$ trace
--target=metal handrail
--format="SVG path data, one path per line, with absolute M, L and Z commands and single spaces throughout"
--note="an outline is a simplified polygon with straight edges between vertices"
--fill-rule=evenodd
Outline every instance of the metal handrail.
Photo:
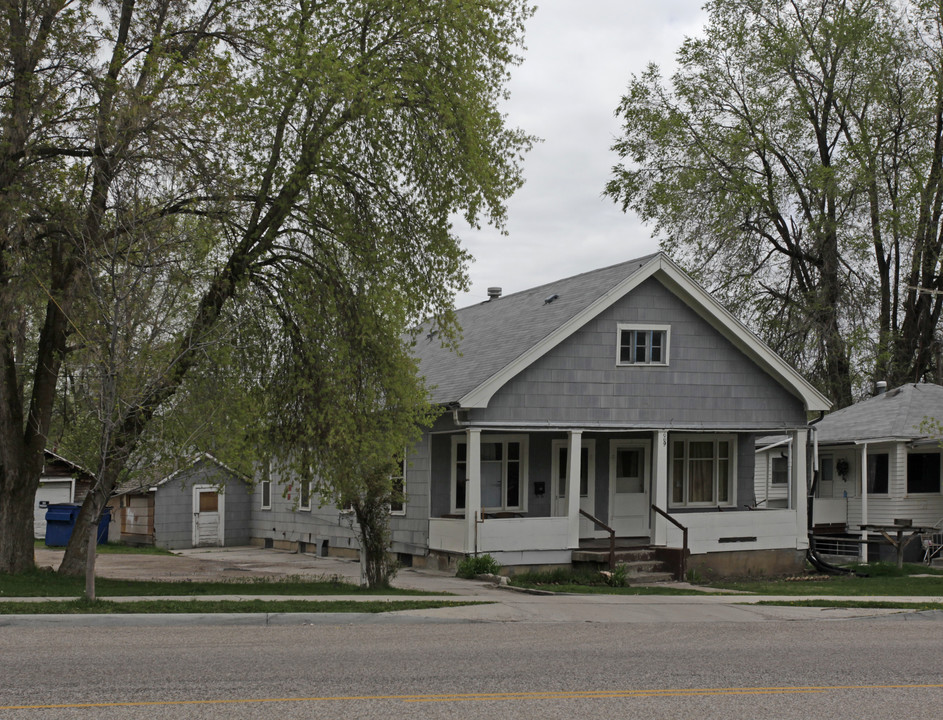
M 683 545 L 682 552 L 679 575 L 679 581 L 684 581 L 686 574 L 686 561 L 688 554 L 688 528 L 684 526 L 662 509 L 653 504 L 650 508 L 681 530 L 683 535 Z
M 615 531 L 610 527 L 589 513 L 579 508 L 579 513 L 591 521 L 596 525 L 607 531 L 610 537 L 609 558 L 609 571 L 615 571 Z

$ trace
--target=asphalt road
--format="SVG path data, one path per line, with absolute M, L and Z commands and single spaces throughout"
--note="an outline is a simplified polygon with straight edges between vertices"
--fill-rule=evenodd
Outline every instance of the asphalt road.
M 630 623 L 543 622 L 330 624 L 262 627 L 0 627 L 0 719 L 141 718 L 311 719 L 316 718 L 754 718 L 935 718 L 943 704 L 943 615 L 937 612 L 853 619 L 807 621 Z

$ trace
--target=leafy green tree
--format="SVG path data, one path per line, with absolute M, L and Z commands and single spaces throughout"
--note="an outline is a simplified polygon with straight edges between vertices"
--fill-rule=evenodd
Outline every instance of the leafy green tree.
M 939 3 L 883 0 L 715 0 L 707 5 L 709 19 L 702 36 L 686 40 L 678 53 L 679 70 L 666 85 L 654 66 L 632 80 L 617 113 L 624 119 L 623 134 L 614 147 L 621 158 L 606 193 L 654 225 L 665 246 L 758 330 L 767 342 L 815 380 L 839 407 L 849 404 L 871 375 L 897 383 L 932 377 L 937 368 L 941 296 L 919 291 L 941 289 L 943 106 L 941 11 Z
M 398 289 L 390 322 L 434 314 L 447 323 L 453 290 L 465 286 L 467 258 L 451 230 L 450 217 L 501 225 L 506 197 L 520 184 L 519 159 L 531 140 L 505 125 L 498 107 L 529 10 L 520 0 L 426 3 L 419 0 L 243 1 L 123 0 L 105 3 L 49 1 L 25 4 L 11 34 L 0 35 L 5 77 L 0 167 L 0 311 L 0 364 L 0 570 L 24 570 L 32 565 L 32 504 L 65 364 L 83 415 L 100 423 L 95 448 L 97 484 L 81 511 L 60 572 L 82 573 L 89 534 L 115 484 L 143 464 L 142 453 L 170 436 L 186 437 L 187 420 L 212 399 L 208 389 L 220 381 L 241 398 L 258 398 L 278 366 L 264 354 L 265 341 L 289 336 L 291 315 L 272 312 L 302 290 L 309 299 L 308 318 L 295 314 L 298 328 L 317 329 L 310 317 L 332 322 L 340 270 L 363 285 Z M 260 342 L 254 354 L 237 342 L 249 336 Z M 89 398 L 97 398 L 99 411 L 89 412 Z
M 352 268 L 335 266 L 331 271 L 332 288 L 309 288 L 297 285 L 297 291 L 273 308 L 282 318 L 280 336 L 273 346 L 273 374 L 264 394 L 267 404 L 266 417 L 270 419 L 266 446 L 277 449 L 272 461 L 281 464 L 290 475 L 311 483 L 322 504 L 352 509 L 361 549 L 364 583 L 371 587 L 386 587 L 395 568 L 390 559 L 389 515 L 392 503 L 405 501 L 391 479 L 400 474 L 405 450 L 416 442 L 422 429 L 432 423 L 435 413 L 410 351 L 410 339 L 399 332 L 410 319 L 406 316 L 408 289 L 372 276 L 356 275 Z

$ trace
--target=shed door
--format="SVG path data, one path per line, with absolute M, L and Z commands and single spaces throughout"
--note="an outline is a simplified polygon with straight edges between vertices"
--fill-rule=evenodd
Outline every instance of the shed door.
M 646 537 L 650 535 L 650 445 L 649 441 L 633 440 L 611 442 L 610 455 L 610 525 L 619 537 Z
M 215 486 L 193 486 L 193 546 L 222 546 L 224 537 L 223 509 L 224 499 Z
M 34 538 L 39 539 L 45 538 L 46 526 L 45 515 L 49 504 L 64 503 L 69 503 L 73 501 L 73 483 L 69 480 L 64 481 L 56 481 L 42 482 L 37 490 L 34 503 Z

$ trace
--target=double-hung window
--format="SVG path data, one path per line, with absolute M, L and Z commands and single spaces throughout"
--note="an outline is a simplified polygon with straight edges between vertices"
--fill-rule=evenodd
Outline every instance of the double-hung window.
M 264 510 L 270 510 L 272 506 L 271 486 L 272 484 L 270 480 L 264 480 L 259 482 L 259 487 L 261 499 L 260 508 Z
M 628 324 L 618 324 L 617 365 L 668 365 L 670 329 L 668 325 Z
M 311 503 L 311 483 L 310 479 L 301 479 L 299 485 L 299 510 L 310 511 L 312 506 Z
M 526 510 L 527 445 L 526 436 L 516 435 L 500 436 L 482 435 L 480 446 L 481 507 L 487 511 Z M 466 486 L 469 475 L 469 455 L 465 436 L 454 436 L 452 443 L 452 512 L 464 511 L 466 505 Z
M 406 515 L 406 462 L 405 453 L 402 459 L 397 459 L 397 473 L 391 477 L 391 484 L 392 496 L 390 504 L 390 513 L 393 515 Z
M 718 506 L 731 506 L 735 504 L 736 452 L 736 437 L 731 435 L 694 435 L 671 438 L 671 506 L 677 507 Z
M 941 492 L 941 471 L 940 452 L 912 452 L 907 455 L 907 494 L 926 494 L 930 493 L 937 494 Z
M 888 494 L 889 488 L 889 457 L 888 453 L 877 453 L 867 455 L 867 492 L 871 494 Z

